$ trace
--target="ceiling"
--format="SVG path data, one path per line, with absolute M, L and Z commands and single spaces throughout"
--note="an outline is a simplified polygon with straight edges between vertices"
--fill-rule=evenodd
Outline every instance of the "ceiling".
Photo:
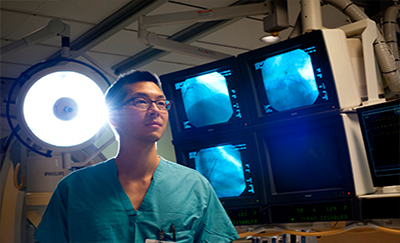
M 119 73 L 132 69 L 150 70 L 160 75 L 206 63 L 210 60 L 157 50 L 142 43 L 137 39 L 138 29 L 137 19 L 142 15 L 156 15 L 168 13 L 176 13 L 185 11 L 211 9 L 259 2 L 264 0 L 136 0 L 132 1 L 124 0 L 84 0 L 62 1 L 46 0 L 24 1 L 13 1 L 1 0 L 0 4 L 1 10 L 1 47 L 11 43 L 45 26 L 53 19 L 59 19 L 70 26 L 71 57 L 97 67 L 112 81 Z M 205 23 L 189 23 L 173 25 L 164 25 L 148 29 L 162 37 L 186 42 L 192 45 L 217 51 L 231 55 L 235 55 L 268 45 L 260 41 L 260 37 L 266 34 L 263 29 L 263 16 L 247 16 L 240 19 L 216 21 Z M 41 61 L 60 56 L 61 37 L 53 37 L 23 49 L 1 57 L 1 66 L 2 92 L 3 96 L 11 82 L 18 77 L 24 70 Z M 333 28 L 347 23 L 347 18 L 339 11 L 326 4 L 322 8 L 323 26 Z M 281 32 L 280 36 L 282 40 L 287 38 L 293 28 L 300 10 L 300 0 L 288 0 L 289 28 Z
M 45 0 L 25 1 L 13 1 L 1 0 L 1 46 L 14 42 L 45 26 L 53 19 L 59 19 L 70 26 L 71 57 L 98 67 L 111 81 L 115 79 L 117 73 L 133 69 L 150 70 L 160 75 L 202 64 L 211 61 L 195 57 L 162 51 L 149 47 L 138 41 L 137 35 L 138 29 L 137 19 L 141 15 L 155 15 L 168 13 L 224 7 L 237 4 L 260 2 L 256 0 L 239 1 L 235 0 L 148 0 L 144 1 L 112 0 L 86 0 L 64 1 Z M 225 53 L 231 55 L 235 55 L 267 45 L 258 39 L 266 34 L 263 30 L 263 16 L 249 16 L 238 19 L 223 21 L 214 21 L 210 23 L 191 23 L 153 27 L 148 29 L 162 37 L 185 41 L 193 45 Z M 53 37 L 23 49 L 1 57 L 1 78 L 6 86 L 20 75 L 24 70 L 41 61 L 60 56 L 61 37 Z M 323 24 L 330 28 L 346 24 L 346 17 L 331 6 L 322 6 Z M 300 9 L 299 0 L 288 0 L 289 23 L 291 27 L 281 32 L 280 36 L 284 39 L 288 36 L 295 22 Z
M 70 26 L 70 57 L 84 62 L 97 68 L 112 82 L 119 73 L 132 69 L 148 70 L 160 75 L 196 66 L 211 61 L 196 57 L 163 51 L 145 45 L 138 40 L 138 18 L 142 15 L 156 15 L 168 13 L 176 13 L 194 10 L 201 10 L 262 2 L 263 0 L 138 0 L 131 1 L 125 0 L 80 0 L 62 1 L 48 0 L 14 1 L 0 0 L 1 28 L 1 47 L 5 46 L 16 41 L 45 26 L 53 19 L 58 19 Z M 172 25 L 163 25 L 147 29 L 157 34 L 161 37 L 183 42 L 199 47 L 213 50 L 231 55 L 236 55 L 268 45 L 259 39 L 266 34 L 263 28 L 263 16 L 247 16 L 237 19 L 213 21 L 204 23 L 188 23 Z M 1 56 L 0 64 L 1 95 L 2 105 L 1 114 L 4 119 L 4 103 L 10 87 L 20 74 L 36 63 L 60 56 L 61 37 L 53 37 L 17 51 Z M 348 18 L 338 10 L 329 5 L 323 5 L 321 9 L 323 27 L 334 28 L 348 23 Z M 281 40 L 287 39 L 292 30 L 300 11 L 300 0 L 287 0 L 288 4 L 289 28 L 280 32 Z M 355 1 L 367 10 L 373 10 L 373 15 L 379 15 L 380 3 L 389 1 L 359 1 Z
M 28 1 L 18 0 L 0 0 L 0 8 L 1 26 L 0 30 L 2 47 L 21 39 L 38 30 L 48 25 L 49 21 L 57 19 L 70 26 L 70 58 L 85 62 L 101 71 L 112 83 L 119 73 L 132 69 L 148 70 L 160 75 L 188 68 L 206 63 L 211 61 L 196 57 L 163 51 L 141 43 L 138 39 L 138 18 L 142 15 L 148 16 L 197 10 L 195 11 L 262 2 L 265 0 L 111 0 L 32 0 Z M 264 31 L 263 22 L 264 16 L 247 16 L 241 18 L 213 21 L 202 23 L 189 23 L 152 27 L 147 29 L 162 37 L 186 43 L 194 46 L 213 50 L 233 56 L 268 45 L 259 39 L 268 33 Z M 6 119 L 6 101 L 10 88 L 14 82 L 25 70 L 42 61 L 60 57 L 61 37 L 53 37 L 0 57 L 1 102 L 1 138 L 5 138 L 10 133 Z M 323 5 L 321 9 L 323 26 L 327 28 L 333 28 L 344 25 L 349 22 L 346 16 L 330 5 Z M 300 11 L 300 0 L 287 0 L 288 8 L 289 28 L 280 32 L 281 40 L 285 40 L 292 31 Z M 391 3 L 391 0 L 370 1 L 364 0 L 353 0 L 372 18 L 378 18 L 382 15 L 383 3 Z M 11 96 L 11 105 L 16 100 L 17 91 L 15 96 Z

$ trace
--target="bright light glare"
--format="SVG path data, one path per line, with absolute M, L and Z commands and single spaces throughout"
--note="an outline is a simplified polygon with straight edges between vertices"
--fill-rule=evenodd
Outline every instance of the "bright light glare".
M 278 41 L 279 39 L 280 41 L 280 37 L 279 36 L 275 36 L 269 35 L 268 36 L 264 36 L 259 39 L 262 41 L 268 43 L 273 43 Z
M 67 147 L 79 145 L 87 141 L 93 137 L 105 123 L 106 119 L 106 111 L 103 99 L 103 93 L 99 86 L 92 80 L 86 76 L 77 72 L 67 71 L 59 71 L 44 76 L 34 83 L 27 93 L 24 100 L 23 107 L 23 113 L 26 123 L 35 136 L 44 142 L 56 146 Z M 78 114 L 71 120 L 65 121 L 56 117 L 53 110 L 56 101 L 63 97 L 66 97 L 74 100 L 78 106 Z

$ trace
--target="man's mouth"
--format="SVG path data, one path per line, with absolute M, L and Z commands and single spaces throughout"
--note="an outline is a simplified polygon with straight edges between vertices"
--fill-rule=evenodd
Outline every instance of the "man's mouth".
M 162 124 L 161 123 L 156 121 L 153 121 L 146 124 L 148 126 L 162 126 Z

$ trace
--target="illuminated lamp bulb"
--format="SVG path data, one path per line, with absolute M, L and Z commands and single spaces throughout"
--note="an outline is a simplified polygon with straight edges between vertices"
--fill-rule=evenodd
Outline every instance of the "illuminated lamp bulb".
M 259 39 L 263 42 L 270 43 L 278 42 L 276 41 L 280 40 L 280 38 L 277 34 L 276 36 L 271 33 L 271 35 L 264 36 Z
M 53 112 L 55 116 L 61 120 L 67 121 L 71 120 L 77 116 L 78 112 L 78 104 L 72 99 L 68 97 L 62 97 L 56 101 L 53 108 Z
M 84 143 L 92 138 L 100 129 L 105 124 L 106 118 L 106 109 L 104 103 L 102 90 L 94 81 L 87 76 L 77 72 L 71 71 L 58 71 L 46 75 L 38 79 L 28 90 L 23 101 L 23 117 L 27 126 L 34 136 L 46 144 L 58 147 L 68 147 L 77 146 Z

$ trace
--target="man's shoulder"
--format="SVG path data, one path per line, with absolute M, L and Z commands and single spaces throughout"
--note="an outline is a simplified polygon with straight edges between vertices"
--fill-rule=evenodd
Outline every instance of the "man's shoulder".
M 110 173 L 112 166 L 113 159 L 111 159 L 96 164 L 73 171 L 61 180 L 60 183 L 64 183 L 67 184 L 77 182 L 79 182 L 83 180 L 88 181 L 92 180 L 96 180 L 99 178 L 104 177 L 104 174 L 106 174 Z
M 208 180 L 201 174 L 196 170 L 187 166 L 173 162 L 166 160 L 162 158 L 164 162 L 164 167 L 168 170 L 167 174 L 168 174 L 170 178 L 174 178 L 177 180 L 184 180 L 185 184 L 192 182 L 193 183 L 199 183 L 199 182 L 205 185 L 206 187 L 209 183 Z
M 163 158 L 160 159 L 165 162 L 165 167 L 166 167 L 171 170 L 176 171 L 180 172 L 178 173 L 198 174 L 198 172 L 194 169 L 187 166 L 170 161 Z

